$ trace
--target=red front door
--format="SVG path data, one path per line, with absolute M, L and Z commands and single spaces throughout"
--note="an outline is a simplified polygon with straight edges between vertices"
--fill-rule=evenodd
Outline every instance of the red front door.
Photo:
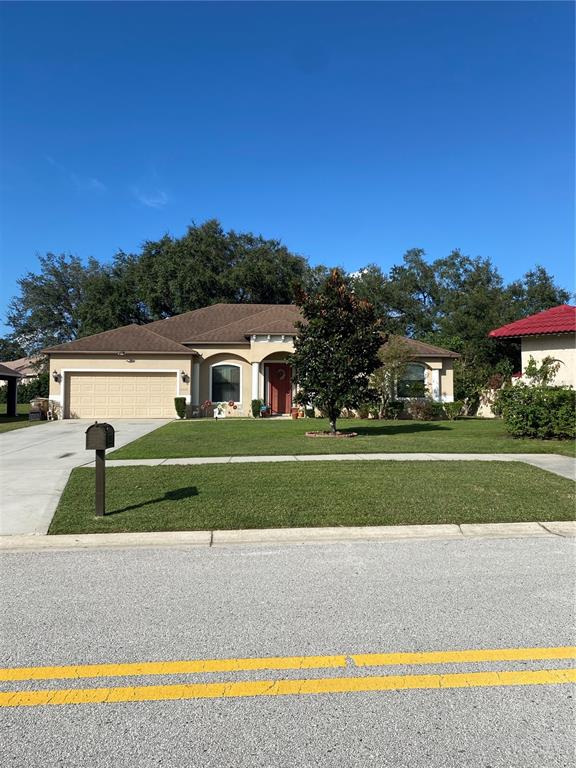
M 283 363 L 267 364 L 268 380 L 268 402 L 273 413 L 290 413 L 291 404 L 291 367 Z

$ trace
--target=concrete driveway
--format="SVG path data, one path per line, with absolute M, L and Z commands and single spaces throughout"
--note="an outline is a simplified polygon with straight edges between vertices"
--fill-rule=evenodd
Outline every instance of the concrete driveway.
M 85 451 L 85 430 L 92 420 L 67 420 L 46 423 L 28 428 L 8 432 L 0 435 L 0 474 L 1 484 L 0 507 L 0 535 L 33 534 L 46 534 L 60 497 L 72 469 L 90 462 L 94 457 L 94 451 Z M 120 447 L 167 423 L 166 419 L 136 419 L 111 421 L 116 431 L 115 447 Z

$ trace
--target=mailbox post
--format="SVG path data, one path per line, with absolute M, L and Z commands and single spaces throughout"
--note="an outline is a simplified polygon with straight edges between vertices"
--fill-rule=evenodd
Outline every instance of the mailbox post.
M 105 453 L 106 449 L 114 447 L 114 439 L 115 433 L 114 428 L 109 424 L 96 422 L 86 430 L 86 449 L 91 450 L 95 450 L 95 464 L 96 472 L 95 495 L 95 511 L 96 516 L 105 516 Z

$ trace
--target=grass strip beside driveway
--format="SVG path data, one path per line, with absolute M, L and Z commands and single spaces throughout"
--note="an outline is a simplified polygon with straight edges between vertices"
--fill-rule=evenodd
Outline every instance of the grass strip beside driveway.
M 172 422 L 108 455 L 113 459 L 175 458 L 256 455 L 302 455 L 348 453 L 551 453 L 574 456 L 575 450 L 574 441 L 515 439 L 506 433 L 503 422 L 498 420 L 464 419 L 451 422 L 388 421 L 352 419 L 339 421 L 339 429 L 359 432 L 356 438 L 340 440 L 306 437 L 305 432 L 309 430 L 324 430 L 329 428 L 327 421 L 320 419 L 276 420 L 258 419 L 198 420 Z
M 81 468 L 73 470 L 49 530 L 51 534 L 303 527 L 542 521 L 574 519 L 575 490 L 571 481 L 517 462 L 346 462 L 317 462 L 311 463 L 290 462 L 271 465 L 253 464 L 108 468 L 107 473 L 107 515 L 103 519 L 94 517 L 94 469 Z
M 7 416 L 6 413 L 7 408 L 6 403 L 0 404 L 0 433 L 6 432 L 43 423 L 42 421 L 30 421 L 28 416 L 30 407 L 29 404 L 17 404 L 17 415 L 12 417 Z

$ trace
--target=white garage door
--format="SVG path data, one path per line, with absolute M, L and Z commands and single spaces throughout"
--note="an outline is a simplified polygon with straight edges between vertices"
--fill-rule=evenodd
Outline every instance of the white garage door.
M 176 394 L 177 373 L 141 373 L 131 372 L 130 374 L 118 373 L 68 373 L 67 417 L 76 418 L 159 418 L 175 416 L 174 399 Z

